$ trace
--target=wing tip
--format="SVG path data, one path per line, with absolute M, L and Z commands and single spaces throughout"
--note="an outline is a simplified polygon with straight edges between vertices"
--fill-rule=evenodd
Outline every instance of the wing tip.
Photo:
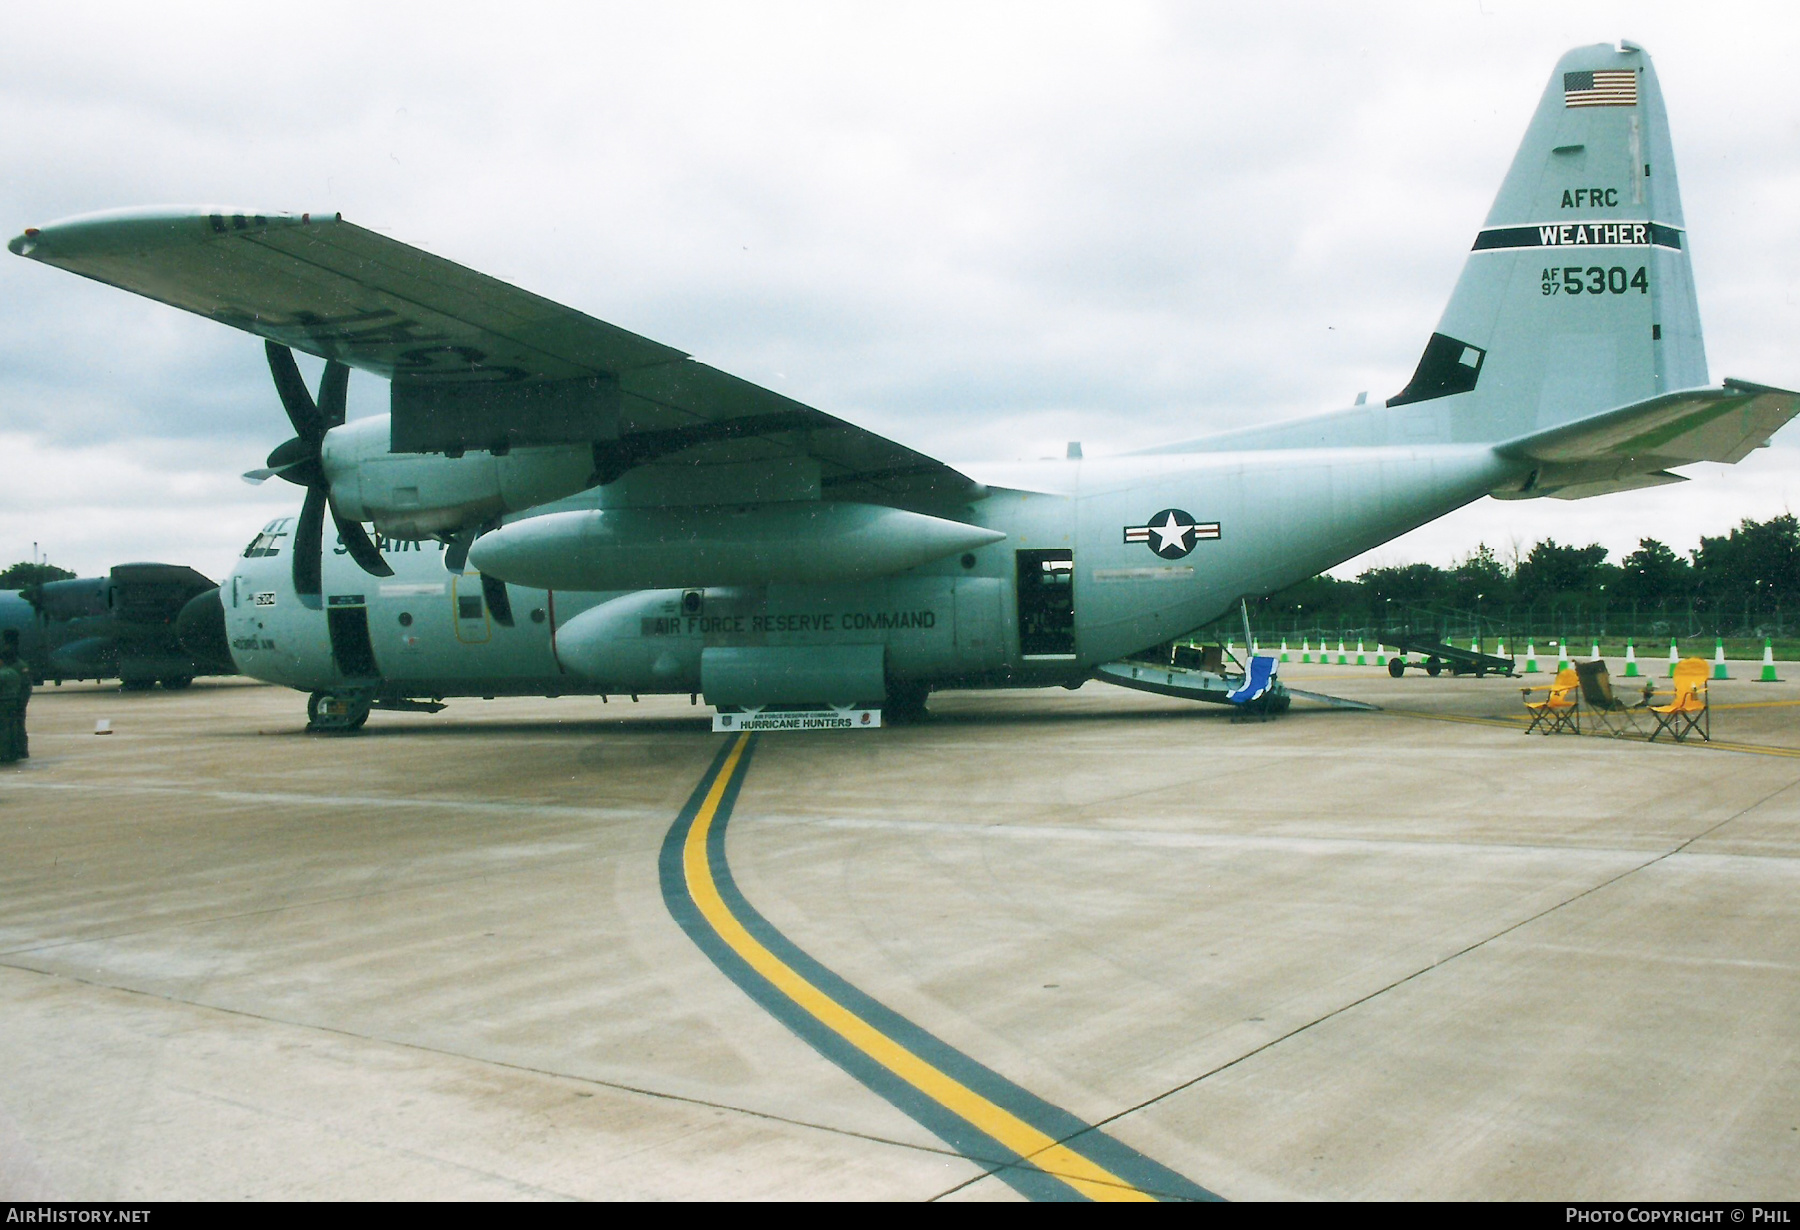
M 59 219 L 39 227 L 29 227 L 9 242 L 9 251 L 55 264 L 58 260 L 139 252 L 185 243 L 199 242 L 218 236 L 261 232 L 290 227 L 302 227 L 342 221 L 342 213 L 328 210 L 268 211 L 216 205 L 152 205 L 97 211 Z
M 1765 385 L 1728 377 L 1722 380 L 1723 388 L 1736 392 L 1742 392 L 1760 395 L 1777 395 L 1793 397 L 1800 397 L 1800 392 L 1779 387 Z

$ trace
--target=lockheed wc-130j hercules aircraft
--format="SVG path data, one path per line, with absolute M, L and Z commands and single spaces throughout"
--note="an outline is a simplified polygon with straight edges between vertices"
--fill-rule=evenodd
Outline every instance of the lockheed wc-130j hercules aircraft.
M 935 688 L 1070 685 L 1213 619 L 1239 602 L 1306 578 L 1482 496 L 1574 498 L 1678 481 L 1673 465 L 1738 461 L 1800 410 L 1800 394 L 1731 381 L 1710 388 L 1668 127 L 1650 57 L 1630 43 L 1579 48 L 1562 57 L 1412 380 L 1387 402 L 1110 457 L 984 468 L 952 466 L 695 361 L 683 353 L 325 214 L 155 208 L 86 216 L 28 230 L 9 245 L 16 252 L 261 335 L 296 437 L 270 455 L 267 471 L 308 488 L 300 516 L 271 523 L 190 622 L 211 618 L 243 673 L 310 691 L 328 719 L 354 726 L 373 705 L 406 706 L 449 695 L 698 692 L 720 707 L 827 701 L 918 708 Z M 391 381 L 391 414 L 344 422 L 344 388 L 351 367 Z M 290 347 L 327 360 L 316 400 L 301 381 Z M 324 545 L 328 510 L 340 545 Z

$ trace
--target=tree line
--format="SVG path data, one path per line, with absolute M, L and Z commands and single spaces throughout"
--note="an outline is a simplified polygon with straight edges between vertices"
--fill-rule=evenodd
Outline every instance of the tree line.
M 0 590 L 21 590 L 40 583 L 75 578 L 75 573 L 49 563 L 27 562 L 18 562 L 0 571 Z
M 1577 633 L 1656 633 L 1783 636 L 1800 614 L 1800 519 L 1789 512 L 1762 522 L 1747 518 L 1725 535 L 1701 538 L 1699 547 L 1684 557 L 1656 539 L 1641 538 L 1638 548 L 1614 563 L 1605 547 L 1564 545 L 1549 537 L 1507 560 L 1484 543 L 1450 568 L 1419 564 L 1369 569 L 1350 582 L 1322 574 L 1258 601 L 1256 618 L 1278 628 L 1386 628 L 1431 612 L 1468 626 L 1478 621 L 1501 629 Z

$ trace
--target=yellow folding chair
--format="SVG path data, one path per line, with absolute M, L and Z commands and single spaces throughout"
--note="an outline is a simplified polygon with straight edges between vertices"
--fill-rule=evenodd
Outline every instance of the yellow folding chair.
M 1525 705 L 1532 719 L 1524 733 L 1529 734 L 1541 728 L 1545 735 L 1561 732 L 1580 734 L 1580 681 L 1577 672 L 1571 667 L 1559 672 L 1547 689 L 1547 699 L 1533 703 L 1529 698 L 1533 692 L 1546 689 L 1536 688 L 1521 689 Z
M 1676 666 L 1673 677 L 1674 697 L 1669 705 L 1650 707 L 1650 712 L 1655 718 L 1657 725 L 1649 740 L 1654 741 L 1659 733 L 1666 731 L 1678 741 L 1684 741 L 1690 735 L 1698 733 L 1704 741 L 1710 741 L 1710 709 L 1707 696 L 1707 685 L 1710 669 L 1707 660 L 1697 657 L 1682 659 Z

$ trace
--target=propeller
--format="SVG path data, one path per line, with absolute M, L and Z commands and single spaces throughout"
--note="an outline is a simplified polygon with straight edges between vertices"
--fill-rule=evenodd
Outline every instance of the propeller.
M 360 523 L 345 519 L 330 505 L 328 481 L 320 453 L 326 432 L 344 422 L 349 368 L 342 363 L 327 361 L 316 401 L 307 389 L 290 349 L 271 340 L 264 343 L 275 386 L 297 436 L 276 447 L 266 459 L 266 468 L 245 473 L 242 478 L 254 484 L 275 476 L 308 489 L 292 542 L 293 582 L 303 601 L 316 605 L 322 590 L 322 527 L 325 511 L 330 510 L 341 541 L 357 564 L 370 575 L 391 577 L 394 573 Z
M 484 523 L 437 536 L 445 546 L 445 567 L 450 572 L 461 574 L 466 570 L 468 553 L 476 539 L 501 525 L 501 519 L 497 516 Z

